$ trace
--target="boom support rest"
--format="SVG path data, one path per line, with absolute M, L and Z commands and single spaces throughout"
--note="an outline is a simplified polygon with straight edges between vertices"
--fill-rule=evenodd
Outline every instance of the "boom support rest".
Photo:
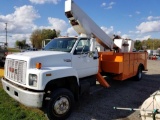
M 98 72 L 96 76 L 96 77 L 100 84 L 104 87 L 110 87 L 110 86 L 100 73 Z

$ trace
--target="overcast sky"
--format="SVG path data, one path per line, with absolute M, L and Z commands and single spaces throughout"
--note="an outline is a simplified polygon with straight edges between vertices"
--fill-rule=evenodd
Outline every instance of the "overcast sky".
M 135 40 L 142 40 L 150 38 L 160 38 L 160 10 L 159 6 L 160 4 L 160 0 L 74 0 L 80 7 L 82 9 L 109 35 L 117 34 L 125 38 L 129 38 Z M 1 0 L 0 9 L 0 42 L 5 42 L 5 23 L 7 23 L 8 33 L 8 42 L 10 47 L 13 47 L 16 40 L 21 40 L 26 39 L 29 44 L 29 38 L 33 30 L 46 28 L 60 30 L 62 35 L 68 34 L 72 36 L 78 34 L 73 30 L 64 14 L 64 0 Z

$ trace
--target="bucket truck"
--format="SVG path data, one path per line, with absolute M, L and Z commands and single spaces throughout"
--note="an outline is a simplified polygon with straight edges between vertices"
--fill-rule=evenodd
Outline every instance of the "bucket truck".
M 7 56 L 4 69 L 5 71 L 4 77 L 2 78 L 2 82 L 4 90 L 13 98 L 23 104 L 27 106 L 40 108 L 45 106 L 47 115 L 50 119 L 59 120 L 63 120 L 67 118 L 71 113 L 74 105 L 74 101 L 78 100 L 81 94 L 88 91 L 89 88 L 96 85 L 97 80 L 104 87 L 109 87 L 109 85 L 106 81 L 101 74 L 103 72 L 112 75 L 113 79 L 118 80 L 125 80 L 128 78 L 135 76 L 136 81 L 142 79 L 142 70 L 147 70 L 146 63 L 147 53 L 134 53 L 130 52 L 133 46 L 133 42 L 128 40 L 118 39 L 113 40 L 102 30 L 96 24 L 88 15 L 75 4 L 73 0 L 65 0 L 65 15 L 69 20 L 72 26 L 80 36 L 76 37 L 62 37 L 56 38 L 52 40 L 45 46 L 43 51 L 26 52 L 22 53 L 12 54 Z M 118 47 L 119 54 L 113 51 L 108 52 L 104 51 L 104 47 L 106 49 L 112 50 Z

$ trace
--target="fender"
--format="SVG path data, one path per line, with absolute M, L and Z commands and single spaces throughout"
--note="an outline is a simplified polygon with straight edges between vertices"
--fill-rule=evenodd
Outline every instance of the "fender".
M 47 68 L 43 68 L 41 69 L 41 73 L 38 75 L 41 75 L 39 79 L 40 79 L 39 83 L 39 87 L 42 86 L 42 88 L 40 89 L 44 90 L 46 85 L 48 85 L 46 84 L 52 80 L 63 78 L 73 76 L 77 78 L 77 83 L 79 86 L 79 81 L 77 71 L 71 67 L 49 67 Z

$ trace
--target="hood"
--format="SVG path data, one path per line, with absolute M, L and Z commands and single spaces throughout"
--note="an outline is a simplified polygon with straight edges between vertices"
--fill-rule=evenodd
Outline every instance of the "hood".
M 56 67 L 65 66 L 71 66 L 71 53 L 62 52 L 58 51 L 31 51 L 33 52 L 28 52 L 18 53 L 7 55 L 7 58 L 10 59 L 20 60 L 27 61 L 27 67 L 30 68 L 35 68 L 35 66 L 37 62 L 42 63 L 42 67 L 54 67 L 58 66 Z

